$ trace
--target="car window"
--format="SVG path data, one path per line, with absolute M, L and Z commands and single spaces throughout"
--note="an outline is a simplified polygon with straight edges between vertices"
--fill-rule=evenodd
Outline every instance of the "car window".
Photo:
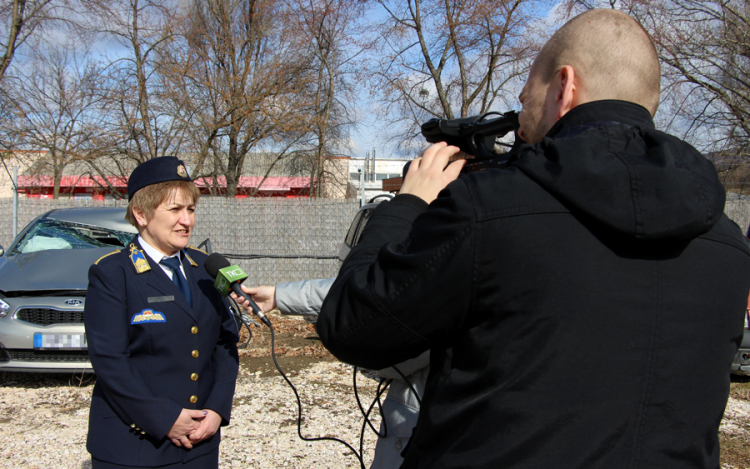
M 129 233 L 87 225 L 64 222 L 50 219 L 44 219 L 35 224 L 18 243 L 11 254 L 26 253 L 57 249 L 86 249 L 113 246 L 123 247 L 134 235 Z
M 355 217 L 351 224 L 344 241 L 345 245 L 350 248 L 353 246 L 353 242 L 356 236 L 357 232 L 357 228 L 361 221 L 363 217 L 363 211 L 358 211 Z
M 374 210 L 373 208 L 369 208 L 371 209 L 366 209 L 359 212 L 352 225 L 346 239 L 346 243 L 350 248 L 356 246 L 367 223 Z

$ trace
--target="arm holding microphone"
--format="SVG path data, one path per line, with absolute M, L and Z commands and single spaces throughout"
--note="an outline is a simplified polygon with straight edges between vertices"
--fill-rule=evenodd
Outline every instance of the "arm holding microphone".
M 269 312 L 272 310 L 277 309 L 276 296 L 276 286 L 267 286 L 251 287 L 241 286 L 242 290 L 250 296 L 250 297 L 262 311 Z M 240 307 L 243 307 L 247 312 L 252 312 L 252 308 L 247 300 L 243 297 L 238 296 L 233 293 L 232 297 Z
M 311 279 L 293 282 L 283 283 L 273 286 L 246 287 L 242 285 L 242 290 L 249 295 L 264 312 L 268 312 L 274 309 L 278 309 L 282 315 L 300 315 L 314 321 L 319 313 L 323 301 L 335 278 L 326 279 Z M 249 310 L 249 304 L 242 299 L 235 299 L 239 305 Z
M 230 291 L 234 294 L 233 298 L 239 302 L 237 303 L 249 312 L 251 311 L 265 324 L 270 328 L 272 327 L 270 320 L 266 317 L 263 311 L 253 300 L 249 295 L 242 290 L 240 283 L 249 276 L 237 265 L 230 265 L 229 261 L 219 253 L 212 253 L 207 258 L 204 264 L 206 270 L 211 277 L 215 279 L 214 287 L 224 296 L 229 295 Z M 237 297 L 242 298 L 241 303 Z

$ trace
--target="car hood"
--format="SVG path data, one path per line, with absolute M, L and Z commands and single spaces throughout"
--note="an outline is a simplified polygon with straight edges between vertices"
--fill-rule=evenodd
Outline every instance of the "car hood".
M 88 285 L 88 268 L 101 257 L 116 250 L 115 246 L 102 248 L 63 250 L 49 250 L 0 258 L 0 291 L 7 292 L 20 291 L 63 290 L 85 290 Z

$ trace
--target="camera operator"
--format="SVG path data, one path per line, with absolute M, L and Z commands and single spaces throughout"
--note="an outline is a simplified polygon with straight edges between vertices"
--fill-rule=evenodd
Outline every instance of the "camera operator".
M 612 10 L 591 10 L 571 20 L 553 35 L 534 61 L 521 97 L 520 134 L 527 142 L 507 168 L 468 173 L 458 178 L 462 163 L 445 164 L 458 148 L 436 143 L 412 164 L 399 195 L 376 209 L 326 297 L 316 327 L 325 346 L 343 361 L 377 370 L 431 350 L 430 370 L 418 423 L 404 455 L 404 468 L 521 468 L 719 467 L 718 427 L 728 397 L 730 365 L 739 344 L 750 281 L 750 251 L 740 229 L 723 214 L 725 195 L 712 164 L 684 141 L 656 130 L 652 118 L 659 102 L 660 69 L 655 47 L 642 27 L 628 15 Z

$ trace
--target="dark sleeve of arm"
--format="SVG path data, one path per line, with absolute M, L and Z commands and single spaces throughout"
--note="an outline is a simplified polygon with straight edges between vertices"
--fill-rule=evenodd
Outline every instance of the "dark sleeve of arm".
M 89 280 L 84 313 L 84 318 L 89 354 L 97 379 L 107 397 L 107 401 L 115 412 L 124 422 L 135 424 L 150 435 L 159 439 L 167 434 L 180 414 L 182 407 L 172 400 L 151 394 L 148 386 L 138 371 L 133 367 L 130 359 L 128 331 L 129 323 L 127 307 L 125 277 L 120 269 L 114 268 L 105 275 L 102 267 L 94 264 L 89 271 Z
M 236 330 L 236 324 L 226 305 L 222 301 L 221 306 L 221 316 L 222 324 L 220 330 L 220 336 L 213 353 L 213 362 L 215 381 L 211 393 L 205 404 L 205 408 L 213 410 L 222 417 L 222 427 L 229 424 L 239 365 L 238 353 L 236 344 L 240 340 Z
M 318 331 L 324 345 L 342 361 L 373 369 L 385 368 L 414 357 L 435 346 L 443 346 L 451 335 L 451 331 L 463 324 L 471 296 L 474 240 L 474 211 L 466 185 L 459 179 L 450 184 L 429 207 L 420 199 L 410 195 L 400 195 L 378 207 L 369 220 L 358 245 L 350 252 L 324 302 L 317 324 Z

